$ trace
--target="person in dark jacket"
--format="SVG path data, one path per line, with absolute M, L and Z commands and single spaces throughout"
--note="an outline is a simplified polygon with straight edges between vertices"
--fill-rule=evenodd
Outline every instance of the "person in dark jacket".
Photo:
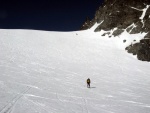
M 87 88 L 90 88 L 90 85 L 91 81 L 88 77 L 87 82 Z

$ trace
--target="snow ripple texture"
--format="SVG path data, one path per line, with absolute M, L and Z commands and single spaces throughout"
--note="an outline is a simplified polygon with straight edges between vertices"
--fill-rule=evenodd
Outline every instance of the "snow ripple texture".
M 147 62 L 143 62 L 139 61 L 134 57 L 126 52 L 124 49 L 120 48 L 121 44 L 124 47 L 122 39 L 103 37 L 98 33 L 95 33 L 89 30 L 85 31 L 63 32 L 53 32 L 29 30 L 5 30 L 1 29 L 0 32 L 0 113 L 150 113 L 150 72 L 149 68 L 150 64 Z M 91 88 L 86 88 L 86 79 L 91 78 Z

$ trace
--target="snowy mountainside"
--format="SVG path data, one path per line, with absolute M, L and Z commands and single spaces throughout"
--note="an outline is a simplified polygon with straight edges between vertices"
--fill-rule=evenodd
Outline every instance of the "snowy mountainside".
M 105 33 L 101 35 L 103 36 L 107 34 L 111 37 L 113 37 L 120 38 L 120 34 L 121 35 L 125 32 L 127 32 L 129 34 L 138 34 L 145 33 L 147 34 L 143 36 L 141 41 L 135 43 L 132 36 L 131 38 L 130 36 L 130 40 L 133 40 L 127 48 L 124 49 L 126 49 L 128 53 L 133 53 L 131 54 L 136 55 L 138 60 L 145 61 L 149 61 L 150 63 L 150 1 L 148 0 L 125 0 L 127 1 L 121 0 L 104 0 L 104 3 L 96 11 L 94 18 L 91 20 L 88 19 L 88 17 L 82 26 L 81 25 L 81 30 L 89 29 L 90 28 L 94 25 L 98 23 L 99 25 L 93 30 L 96 32 L 106 31 L 105 32 Z M 111 34 L 110 31 L 113 31 Z M 126 43 L 126 40 L 123 42 Z M 136 38 L 138 37 L 133 37 Z
M 51 32 L 45 31 L 23 30 L 0 30 L 0 81 L 0 113 L 72 113 L 149 113 L 150 109 L 150 88 L 149 63 L 139 61 L 134 57 L 126 53 L 122 48 L 126 46 L 123 42 L 123 38 L 109 38 L 109 36 L 101 36 L 102 32 L 94 33 L 91 27 L 91 30 L 68 32 Z M 91 78 L 91 89 L 87 88 L 86 83 L 87 78 Z

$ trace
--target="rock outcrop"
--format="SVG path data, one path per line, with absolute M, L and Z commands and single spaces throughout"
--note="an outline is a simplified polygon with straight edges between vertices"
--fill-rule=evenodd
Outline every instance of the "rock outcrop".
M 139 60 L 146 61 L 150 61 L 150 39 L 143 39 L 139 42 L 141 43 L 138 43 L 131 45 L 127 47 L 126 46 L 126 50 L 128 50 L 128 52 L 134 54 L 132 55 L 137 55 L 137 57 Z
M 96 10 L 95 16 L 92 20 L 85 23 L 81 29 L 87 29 L 92 27 L 96 22 L 100 24 L 95 30 L 95 32 L 98 32 L 102 30 L 106 31 L 106 33 L 105 34 L 109 33 L 110 30 L 114 30 L 113 31 L 112 35 L 115 37 L 116 36 L 118 36 L 126 30 L 129 34 L 146 33 L 148 34 L 138 43 L 133 44 L 126 48 L 126 49 L 129 53 L 133 53 L 133 54 L 138 56 L 136 57 L 140 60 L 146 61 L 150 61 L 150 46 L 149 42 L 150 38 L 150 0 L 104 0 L 104 2 L 102 6 L 101 5 L 97 11 Z
M 80 30 L 85 30 L 91 27 L 92 25 L 92 21 L 88 18 L 90 17 L 87 17 L 83 25 L 81 26 Z

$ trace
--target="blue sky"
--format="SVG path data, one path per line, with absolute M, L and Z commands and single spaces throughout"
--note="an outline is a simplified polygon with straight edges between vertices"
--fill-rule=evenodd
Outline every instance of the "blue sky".
M 87 17 L 93 18 L 96 10 L 102 4 L 103 0 L 69 0 L 71 1 L 65 0 L 29 0 L 31 1 L 25 0 L 1 0 L 0 3 L 0 28 L 11 29 L 35 29 L 40 30 L 59 31 L 70 31 L 79 30 L 81 26 Z

